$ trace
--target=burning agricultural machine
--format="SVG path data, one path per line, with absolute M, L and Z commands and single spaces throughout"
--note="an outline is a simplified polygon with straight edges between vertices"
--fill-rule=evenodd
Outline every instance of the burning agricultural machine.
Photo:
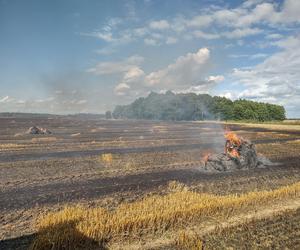
M 225 134 L 225 138 L 226 140 L 224 153 L 208 155 L 205 160 L 205 170 L 212 171 L 231 171 L 241 169 L 253 169 L 259 167 L 273 164 L 269 160 L 261 156 L 258 156 L 256 152 L 255 145 L 252 143 L 239 137 L 234 133 L 228 130 Z

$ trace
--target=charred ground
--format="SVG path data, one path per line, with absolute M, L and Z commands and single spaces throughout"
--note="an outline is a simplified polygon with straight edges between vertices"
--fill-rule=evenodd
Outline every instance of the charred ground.
M 175 180 L 183 183 L 193 190 L 215 194 L 243 193 L 255 190 L 273 189 L 300 181 L 300 130 L 292 126 L 283 128 L 270 125 L 269 129 L 248 125 L 199 122 L 178 122 L 102 120 L 93 118 L 53 117 L 12 117 L 0 118 L 0 215 L 0 238 L 5 241 L 0 243 L 6 248 L 13 247 L 16 242 L 35 232 L 34 222 L 38 216 L 47 212 L 59 209 L 67 204 L 85 204 L 91 207 L 100 205 L 112 209 L 122 202 L 137 200 L 152 193 L 162 194 L 167 192 L 168 183 Z M 240 171 L 229 173 L 205 173 L 198 170 L 207 152 L 223 150 L 223 129 L 225 125 L 239 135 L 256 143 L 257 151 L 281 165 L 247 171 Z M 53 131 L 52 135 L 29 135 L 24 133 L 30 126 L 40 126 Z M 107 161 L 102 158 L 102 154 L 111 154 L 112 159 Z M 31 240 L 25 239 L 25 243 Z

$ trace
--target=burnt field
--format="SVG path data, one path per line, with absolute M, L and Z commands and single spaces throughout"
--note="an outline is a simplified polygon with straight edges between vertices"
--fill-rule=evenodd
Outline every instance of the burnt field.
M 37 219 L 50 211 L 58 211 L 67 205 L 83 205 L 90 208 L 103 207 L 112 210 L 124 203 L 139 201 L 151 195 L 167 195 L 170 191 L 170 186 L 184 186 L 193 192 L 217 195 L 245 194 L 252 191 L 275 190 L 285 186 L 294 184 L 300 181 L 300 130 L 298 125 L 273 125 L 229 124 L 210 122 L 179 122 L 102 120 L 94 118 L 79 119 L 75 117 L 53 116 L 43 117 L 0 118 L 0 240 L 0 249 L 26 248 L 35 237 Z M 257 151 L 277 164 L 269 167 L 233 172 L 209 173 L 201 170 L 205 155 L 224 150 L 224 131 L 225 127 L 242 137 L 255 143 Z M 149 237 L 144 241 L 142 249 L 159 249 L 163 244 L 165 249 L 172 249 L 176 244 L 176 235 L 174 242 L 161 241 L 148 247 Z M 53 134 L 39 135 L 26 134 L 27 129 L 35 125 L 49 129 Z M 297 210 L 299 203 L 298 197 L 284 202 L 284 208 Z M 274 211 L 264 204 L 270 210 L 268 215 L 279 211 L 281 206 L 277 201 Z M 128 241 L 128 249 L 134 249 L 132 243 Z M 110 248 L 117 249 L 117 243 Z M 275 224 L 278 228 L 278 218 Z M 218 233 L 218 238 L 224 234 Z M 248 215 L 252 214 L 246 209 Z M 293 242 L 289 241 L 292 247 Z

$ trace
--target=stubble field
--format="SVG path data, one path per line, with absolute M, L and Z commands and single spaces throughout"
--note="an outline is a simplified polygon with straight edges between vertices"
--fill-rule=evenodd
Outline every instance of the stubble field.
M 0 241 L 0 249 L 49 249 L 53 247 L 103 249 L 101 248 L 120 249 L 205 249 L 230 247 L 234 249 L 264 248 L 295 249 L 299 246 L 300 168 L 300 129 L 298 124 L 230 124 L 211 122 L 174 122 L 103 120 L 92 118 L 80 119 L 76 117 L 50 116 L 20 117 L 0 118 Z M 223 135 L 225 127 L 256 144 L 257 151 L 278 164 L 273 166 L 254 170 L 223 173 L 207 173 L 201 170 L 204 155 L 223 150 L 224 142 Z M 29 127 L 34 125 L 45 127 L 52 131 L 52 135 L 29 135 L 24 133 Z M 51 241 L 52 246 L 46 245 L 46 241 Z M 58 236 L 52 232 L 60 232 Z

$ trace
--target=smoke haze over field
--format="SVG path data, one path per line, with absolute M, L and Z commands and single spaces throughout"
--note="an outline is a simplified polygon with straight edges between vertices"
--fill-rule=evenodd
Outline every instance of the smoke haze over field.
M 43 2 L 35 0 L 23 1 L 13 1 L 0 0 L 0 30 L 1 34 L 0 51 L 0 112 L 26 112 L 71 113 L 85 112 L 102 113 L 119 104 L 126 104 L 141 96 L 146 96 L 150 91 L 163 92 L 170 89 L 176 93 L 183 92 L 206 93 L 223 96 L 233 99 L 242 98 L 285 105 L 288 117 L 300 117 L 300 72 L 300 39 L 299 35 L 300 19 L 300 0 L 249 0 L 241 2 L 212 0 L 198 1 L 189 1 L 174 0 L 171 5 L 166 1 L 149 0 L 141 1 L 130 0 L 126 1 L 76 1 Z

